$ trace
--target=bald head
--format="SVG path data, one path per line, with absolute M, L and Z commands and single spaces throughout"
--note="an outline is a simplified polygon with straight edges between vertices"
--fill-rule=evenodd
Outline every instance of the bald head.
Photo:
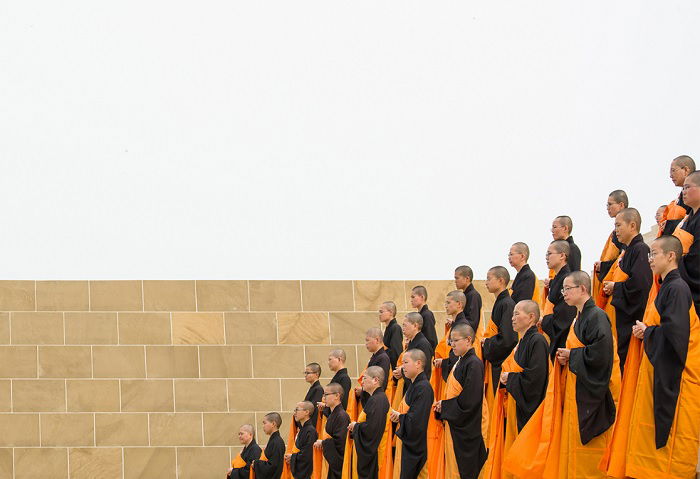
M 512 251 L 515 253 L 524 255 L 526 262 L 529 258 L 530 252 L 529 248 L 527 244 L 523 242 L 517 242 L 512 245 Z
M 331 356 L 338 359 L 344 363 L 345 363 L 346 359 L 346 354 L 344 350 L 342 349 L 335 349 L 330 352 L 330 356 Z
M 570 246 L 568 242 L 564 240 L 554 240 L 550 244 L 551 249 L 556 253 L 563 254 L 567 256 L 567 261 L 570 254 Z
M 520 310 L 524 313 L 529 315 L 533 315 L 535 321 L 539 320 L 540 314 L 540 309 L 538 303 L 532 300 L 521 300 L 516 304 L 516 308 Z
M 459 303 L 464 307 L 466 304 L 466 297 L 464 293 L 462 291 L 458 290 L 453 290 L 455 291 L 452 291 L 447 294 L 447 298 L 451 298 L 454 302 Z
M 559 216 L 555 218 L 555 221 L 559 223 L 562 227 L 566 228 L 568 234 L 570 235 L 572 231 L 573 227 L 573 223 L 571 218 L 568 216 Z
M 423 325 L 423 318 L 421 314 L 417 312 L 408 312 L 405 317 L 405 321 L 407 321 L 417 327 L 419 331 L 422 329 Z
M 458 266 L 455 270 L 455 274 L 461 276 L 461 277 L 469 279 L 470 281 L 473 280 L 473 271 L 471 267 L 464 265 L 460 265 L 462 266 Z
M 392 301 L 386 301 L 381 304 L 389 311 L 390 311 L 393 316 L 396 316 L 397 310 L 396 304 Z
M 637 233 L 640 231 L 642 220 L 641 216 L 639 212 L 636 208 L 626 208 L 619 212 L 616 218 L 625 223 L 631 226 Z
M 366 335 L 367 338 L 376 339 L 380 339 L 383 343 L 383 334 L 380 328 L 371 328 L 367 330 Z
M 496 266 L 489 269 L 487 275 L 492 275 L 496 280 L 501 281 L 506 287 L 510 280 L 510 275 L 508 271 L 505 267 L 501 266 Z
M 416 362 L 420 362 L 422 371 L 424 370 L 427 364 L 427 359 L 425 354 L 422 350 L 418 349 L 408 349 L 404 354 L 404 356 L 408 356 L 412 361 Z
M 669 235 L 663 235 L 654 240 L 652 245 L 657 247 L 664 253 L 662 254 L 674 253 L 674 257 L 670 261 L 676 266 L 683 254 L 683 247 L 681 241 L 677 237 Z
M 469 338 L 473 341 L 475 337 L 475 333 L 473 328 L 469 324 L 463 323 L 458 323 L 451 328 L 450 335 L 451 338 Z
M 621 203 L 623 206 L 623 208 L 627 208 L 629 206 L 629 202 L 628 197 L 625 191 L 620 189 L 612 191 L 609 195 L 609 198 L 615 203 Z
M 688 175 L 686 180 L 693 185 L 698 186 L 700 186 L 700 171 L 696 171 Z
M 379 385 L 383 385 L 385 378 L 385 373 L 383 369 L 379 366 L 372 366 L 367 368 L 364 375 L 370 378 L 376 379 Z
M 675 158 L 672 162 L 672 166 L 683 169 L 687 170 L 688 173 L 692 173 L 696 170 L 696 166 L 694 161 L 691 156 L 686 155 L 682 155 Z
M 252 424 L 244 424 L 240 427 L 240 431 L 243 431 L 249 434 L 253 439 L 255 436 L 255 430 Z
M 587 272 L 581 271 L 576 271 L 571 273 L 567 277 L 567 279 L 570 279 L 573 287 L 582 287 L 589 296 L 591 292 L 591 279 Z

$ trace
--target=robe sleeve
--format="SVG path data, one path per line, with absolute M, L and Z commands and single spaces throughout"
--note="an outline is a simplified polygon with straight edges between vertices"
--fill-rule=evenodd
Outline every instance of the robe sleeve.
M 306 476 L 305 471 L 313 469 L 313 445 L 317 438 L 317 433 L 314 427 L 304 427 L 300 432 L 295 445 L 300 452 L 291 454 L 290 465 L 292 471 L 297 473 L 304 477 Z
M 330 429 L 330 437 L 322 441 L 323 452 L 329 461 L 335 464 L 342 463 L 343 459 L 343 450 L 348 432 L 347 428 L 349 424 L 349 417 L 345 415 L 334 417 Z
M 471 294 L 467 299 L 467 304 L 464 310 L 464 313 L 468 323 L 472 327 L 475 332 L 477 331 L 481 321 L 481 296 L 477 293 L 475 294 Z
M 427 422 L 425 418 L 429 417 L 434 398 L 432 388 L 428 387 L 417 390 L 413 398 L 408 412 L 399 416 L 399 426 L 396 431 L 396 435 L 403 440 L 410 437 L 419 437 L 427 434 Z
M 512 325 L 512 319 L 514 307 L 514 303 L 509 301 L 505 303 L 502 301 L 497 311 L 494 311 L 493 316 L 497 321 L 498 333 L 490 338 L 486 338 L 483 345 L 483 352 L 484 358 L 492 363 L 499 364 L 506 359 L 516 345 L 518 340 L 517 334 L 514 331 Z
M 442 400 L 441 407 L 440 418 L 459 425 L 466 424 L 470 417 L 474 415 L 482 403 L 483 397 L 483 365 L 480 360 L 475 361 L 470 361 L 470 364 L 466 364 L 463 372 L 464 376 L 460 381 L 463 387 L 462 391 L 457 397 L 450 399 Z
M 383 433 L 386 423 L 386 417 L 382 417 L 381 413 L 375 401 L 368 401 L 365 411 L 366 415 L 366 421 L 361 423 L 356 423 L 351 436 L 357 441 L 364 442 L 371 442 L 371 438 L 380 437 Z
M 422 330 L 432 349 L 434 350 L 438 343 L 436 329 L 435 325 L 436 323 L 434 315 L 432 311 L 426 310 L 423 317 L 424 318 L 424 322 Z
M 284 461 L 284 443 L 272 442 L 271 440 L 265 448 L 265 455 L 268 459 L 265 461 L 259 459 L 254 461 L 254 469 L 256 473 L 256 477 L 262 476 L 267 477 L 272 477 L 275 471 L 282 461 Z
M 526 277 L 522 278 L 517 287 L 513 289 L 512 298 L 516 304 L 522 300 L 531 300 L 535 289 L 535 274 L 528 274 Z
M 548 379 L 548 372 L 549 356 L 546 341 L 540 336 L 538 341 L 530 341 L 527 346 L 528 350 L 525 352 L 526 362 L 522 372 L 516 373 L 513 372 L 509 373 L 506 383 L 506 390 L 515 400 L 517 404 L 526 404 L 530 405 L 535 401 L 540 401 Z
M 614 284 L 613 297 L 611 302 L 613 306 L 626 310 L 638 308 L 641 303 L 641 309 L 644 308 L 646 301 L 640 303 L 640 297 L 646 297 L 651 287 L 652 281 L 652 274 L 647 257 L 641 257 L 644 252 L 648 253 L 648 248 L 639 247 L 632 249 L 628 249 L 623 260 L 625 263 L 629 262 L 629 271 L 625 271 L 629 278 L 623 282 L 617 282 Z
M 389 343 L 384 345 L 388 347 L 387 353 L 390 359 L 390 363 L 392 367 L 396 367 L 397 361 L 400 354 L 403 349 L 402 337 L 397 332 L 395 328 L 392 329 L 390 336 L 388 339 Z

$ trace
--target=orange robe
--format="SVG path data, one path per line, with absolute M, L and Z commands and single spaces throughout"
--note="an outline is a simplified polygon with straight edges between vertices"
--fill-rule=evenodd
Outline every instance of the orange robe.
M 600 256 L 600 262 L 604 262 L 613 261 L 618 258 L 621 252 L 620 251 L 613 241 L 613 233 L 611 233 L 607 239 L 603 249 Z M 597 297 L 602 287 L 602 282 L 598 278 L 597 272 L 594 271 L 592 278 L 592 296 Z

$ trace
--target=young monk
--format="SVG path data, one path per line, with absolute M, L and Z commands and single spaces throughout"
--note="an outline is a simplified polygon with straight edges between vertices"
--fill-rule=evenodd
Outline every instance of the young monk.
M 257 479 L 280 479 L 284 464 L 285 444 L 279 433 L 279 429 L 282 424 L 281 416 L 276 412 L 270 412 L 264 416 L 262 423 L 264 432 L 269 436 L 268 442 L 259 460 L 254 460 L 251 464 Z
M 594 267 L 593 284 L 592 289 L 594 299 L 599 292 L 602 286 L 602 282 L 617 259 L 625 246 L 617 237 L 614 228 L 607 240 L 601 253 L 600 260 L 595 262 Z M 614 219 L 618 213 L 629 206 L 629 202 L 627 194 L 622 190 L 615 190 L 608 195 L 606 207 L 609 217 Z
M 481 324 L 482 299 L 480 295 L 473 285 L 473 271 L 471 267 L 463 265 L 455 268 L 454 279 L 456 288 L 463 291 L 466 299 L 464 310 L 465 317 L 469 325 L 477 332 Z
M 321 366 L 317 363 L 309 363 L 306 367 L 304 373 L 305 380 L 310 386 L 303 401 L 309 402 L 313 405 L 316 405 L 323 400 L 323 385 L 322 387 L 319 380 L 321 373 Z M 316 427 L 318 416 L 318 409 L 315 407 L 311 417 L 311 423 Z M 301 424 L 295 420 L 297 427 L 301 427 Z
M 424 352 L 419 349 L 408 349 L 403 355 L 403 371 L 410 384 L 398 410 L 391 410 L 391 421 L 398 424 L 396 431 L 397 440 L 396 447 L 396 457 L 394 463 L 394 479 L 415 479 L 422 478 L 427 479 L 428 475 L 427 460 L 428 450 L 426 434 L 434 398 L 433 390 L 424 372 L 426 368 L 430 363 Z
M 312 416 L 316 410 L 314 404 L 308 401 L 298 402 L 294 411 L 295 419 L 301 426 L 295 439 L 294 447 L 291 454 L 285 454 L 285 461 L 290 465 L 290 469 L 294 479 L 310 479 L 313 471 L 313 446 L 317 439 L 318 435 L 315 427 L 311 420 Z
M 397 309 L 395 303 L 391 301 L 387 301 L 380 305 L 379 312 L 379 320 L 384 326 L 383 342 L 390 360 L 392 369 L 396 367 L 397 361 L 399 356 L 403 350 L 403 340 L 400 325 L 397 323 L 396 316 Z
M 458 289 L 447 294 L 445 302 L 445 308 L 447 316 L 447 324 L 450 329 L 459 324 L 469 324 L 464 314 L 463 310 L 466 302 L 466 298 L 463 292 Z M 457 362 L 457 357 L 451 348 L 447 353 L 446 357 L 442 358 L 438 358 L 433 361 L 436 368 L 441 368 L 443 380 L 446 382 L 453 365 Z
M 568 265 L 571 271 L 577 271 L 581 269 L 581 253 L 579 247 L 575 244 L 571 234 L 573 227 L 572 219 L 568 216 L 558 216 L 553 221 L 551 229 L 552 236 L 554 241 L 562 240 L 568 242 L 570 250 L 568 260 Z
M 427 290 L 424 286 L 419 285 L 412 288 L 410 299 L 411 307 L 416 308 L 423 318 L 423 326 L 422 331 L 428 341 L 433 349 L 437 346 L 438 340 L 435 325 L 435 318 L 433 313 L 429 308 L 427 304 L 427 299 L 428 295 Z
M 342 405 L 341 401 L 344 394 L 344 389 L 340 384 L 332 382 L 324 388 L 324 401 L 327 406 L 325 410 L 330 411 L 325 428 L 325 438 L 317 440 L 314 446 L 315 448 L 322 449 L 323 455 L 328 464 L 328 474 L 327 479 L 341 479 L 342 475 L 344 453 L 348 426 L 350 422 L 350 418 Z
M 448 376 L 445 399 L 435 402 L 434 407 L 439 419 L 443 420 L 445 431 L 444 437 L 445 443 L 445 479 L 476 479 L 487 457 L 482 432 L 483 377 L 484 373 L 483 362 L 476 356 L 473 345 L 476 335 L 469 324 L 455 324 L 450 330 L 450 340 L 457 359 Z
M 365 344 L 366 348 L 372 355 L 369 360 L 367 365 L 367 369 L 374 366 L 380 367 L 384 372 L 380 386 L 383 392 L 386 390 L 388 380 L 390 372 L 390 360 L 383 343 L 383 334 L 379 328 L 370 328 L 366 333 Z M 363 408 L 370 395 L 362 387 L 355 387 L 355 397 L 360 398 Z
M 652 303 L 653 313 L 645 315 L 645 321 L 636 323 L 632 331 L 634 338 L 642 341 L 641 360 L 634 371 L 631 355 L 629 368 L 625 372 L 625 384 L 630 380 L 629 375 L 635 371 L 635 394 L 622 396 L 613 441 L 600 468 L 612 477 L 649 477 L 682 478 L 695 476 L 697 462 L 698 438 L 700 434 L 700 409 L 697 405 L 697 398 L 700 394 L 700 384 L 694 379 L 700 376 L 700 325 L 693 307 L 689 288 L 681 278 L 677 267 L 683 251 L 681 243 L 675 236 L 660 236 L 652 243 L 649 262 L 654 273 L 663 279 L 658 294 Z M 622 411 L 632 410 L 628 419 Z
M 357 477 L 361 479 L 377 479 L 379 470 L 380 462 L 379 458 L 385 455 L 380 449 L 380 444 L 386 436 L 384 433 L 386 428 L 389 403 L 387 396 L 380 386 L 385 383 L 384 369 L 378 366 L 371 366 L 364 372 L 362 386 L 369 397 L 364 406 L 364 410 L 357 422 L 351 422 L 348 427 L 353 441 L 354 454 L 352 459 L 356 461 Z M 384 448 L 392 446 L 389 444 L 384 444 Z
M 537 277 L 531 269 L 528 263 L 530 251 L 528 245 L 523 242 L 516 242 L 511 247 L 509 251 L 508 258 L 509 263 L 517 272 L 515 277 L 511 286 L 511 296 L 514 302 L 516 303 L 522 300 L 539 300 L 539 291 Z
M 513 329 L 521 338 L 511 355 L 504 361 L 500 378 L 500 387 L 491 412 L 489 448 L 489 455 L 485 468 L 484 479 L 493 479 L 512 476 L 502 471 L 504 458 L 518 434 L 529 420 L 544 398 L 547 386 L 549 364 L 548 345 L 545 338 L 538 331 L 536 325 L 539 319 L 539 305 L 533 300 L 523 300 L 516 304 L 512 318 Z
M 349 376 L 345 365 L 346 361 L 346 352 L 342 349 L 336 349 L 329 352 L 328 361 L 329 369 L 335 373 L 329 384 L 338 384 L 343 388 L 343 393 L 340 397 L 343 410 L 347 408 L 348 397 L 351 392 L 351 384 L 352 382 Z M 330 411 L 324 408 L 324 414 L 329 415 Z M 325 406 L 325 399 L 322 404 Z
M 254 427 L 250 424 L 245 424 L 240 427 L 238 434 L 239 442 L 245 447 L 234 459 L 228 472 L 227 477 L 234 479 L 248 479 L 250 472 L 250 465 L 254 460 L 258 460 L 261 456 L 262 450 L 255 440 L 255 434 Z

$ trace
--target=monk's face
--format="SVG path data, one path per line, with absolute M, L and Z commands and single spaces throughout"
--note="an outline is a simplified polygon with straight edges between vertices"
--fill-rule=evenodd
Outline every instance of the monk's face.
M 364 391 L 368 392 L 372 391 L 372 388 L 375 388 L 379 386 L 379 382 L 378 378 L 374 378 L 369 376 L 365 374 L 362 379 L 362 386 Z
M 456 355 L 461 356 L 465 354 L 472 346 L 472 342 L 469 338 L 465 338 L 456 333 L 450 335 L 451 344 L 452 348 Z
M 412 292 L 410 296 L 410 302 L 412 307 L 417 309 L 418 308 L 422 307 L 425 303 L 425 298 L 421 295 L 417 294 L 416 292 Z
M 413 339 L 420 330 L 418 327 L 418 325 L 408 320 L 408 318 L 404 318 L 402 325 L 402 330 L 405 337 L 409 339 Z
M 246 427 L 242 427 L 239 429 L 238 436 L 239 442 L 244 445 L 249 444 L 252 439 L 252 435 L 250 431 Z
M 369 352 L 373 353 L 377 351 L 379 348 L 380 341 L 378 338 L 374 338 L 369 336 L 366 336 L 365 343 L 366 348 Z
M 485 283 L 487 290 L 491 293 L 495 293 L 501 290 L 503 286 L 503 281 L 496 277 L 493 273 L 489 272 L 486 279 Z
M 510 266 L 516 268 L 525 264 L 526 262 L 525 255 L 519 252 L 515 246 L 512 246 L 509 251 L 508 259 Z
M 412 359 L 409 355 L 405 354 L 403 356 L 403 371 L 406 377 L 411 380 L 415 379 L 423 370 L 423 368 L 420 361 L 416 361 Z
M 569 278 L 566 278 L 563 284 L 562 292 L 565 302 L 570 306 L 575 306 L 580 304 L 582 299 L 584 296 L 584 292 L 583 287 L 574 285 L 573 279 Z
M 687 176 L 688 176 L 689 172 L 687 168 L 680 167 L 674 162 L 671 163 L 670 170 L 670 177 L 675 186 L 682 187 Z
M 379 318 L 380 322 L 385 323 L 386 323 L 392 320 L 394 315 L 393 314 L 387 305 L 383 304 L 382 304 L 379 309 Z
M 663 214 L 665 210 L 666 206 L 663 206 L 658 208 L 656 213 L 655 216 L 655 220 L 658 226 L 661 227 L 661 224 L 663 220 Z
M 615 202 L 612 196 L 609 196 L 607 202 L 607 212 L 611 218 L 615 218 L 618 213 L 625 208 L 624 203 Z
M 329 407 L 334 407 L 338 405 L 341 401 L 339 393 L 333 392 L 326 387 L 324 390 L 324 395 L 323 402 Z
M 304 373 L 304 377 L 307 383 L 311 383 L 312 384 L 318 380 L 319 379 L 318 374 L 314 373 L 308 366 L 305 369 Z
M 551 230 L 552 236 L 554 240 L 566 240 L 569 235 L 568 229 L 556 219 L 552 223 Z
M 277 430 L 277 429 L 276 425 L 272 422 L 267 420 L 268 419 L 263 419 L 262 423 L 264 434 L 270 435 Z
M 467 278 L 458 273 L 455 273 L 454 278 L 455 285 L 457 290 L 458 289 L 463 290 L 469 286 L 469 284 L 470 280 Z
M 700 207 L 700 186 L 693 183 L 690 178 L 686 178 L 684 182 L 683 189 L 683 202 L 687 205 L 695 210 Z
M 294 416 L 296 420 L 300 422 L 306 420 L 310 418 L 311 413 L 303 407 L 303 403 L 299 403 L 298 402 L 294 411 Z
M 561 266 L 565 263 L 566 259 L 566 255 L 563 253 L 558 253 L 551 244 L 548 248 L 546 255 L 546 260 L 548 268 L 555 269 Z
M 615 231 L 618 238 L 621 242 L 625 244 L 629 244 L 634 237 L 638 234 L 634 222 L 629 222 L 625 221 L 619 213 L 615 220 Z
M 337 371 L 343 367 L 343 363 L 341 359 L 331 354 L 328 357 L 328 365 L 330 370 L 333 371 Z
M 512 324 L 513 328 L 517 333 L 522 334 L 526 332 L 535 322 L 534 315 L 526 313 L 523 309 L 522 305 L 519 302 L 515 307 L 513 313 L 512 320 Z
M 445 302 L 445 310 L 447 314 L 453 316 L 459 313 L 463 309 L 460 303 L 456 301 L 452 298 L 448 296 Z
M 654 241 L 650 248 L 649 259 L 650 267 L 654 274 L 660 275 L 669 269 L 669 265 L 672 261 L 673 253 L 664 253 L 658 242 Z

